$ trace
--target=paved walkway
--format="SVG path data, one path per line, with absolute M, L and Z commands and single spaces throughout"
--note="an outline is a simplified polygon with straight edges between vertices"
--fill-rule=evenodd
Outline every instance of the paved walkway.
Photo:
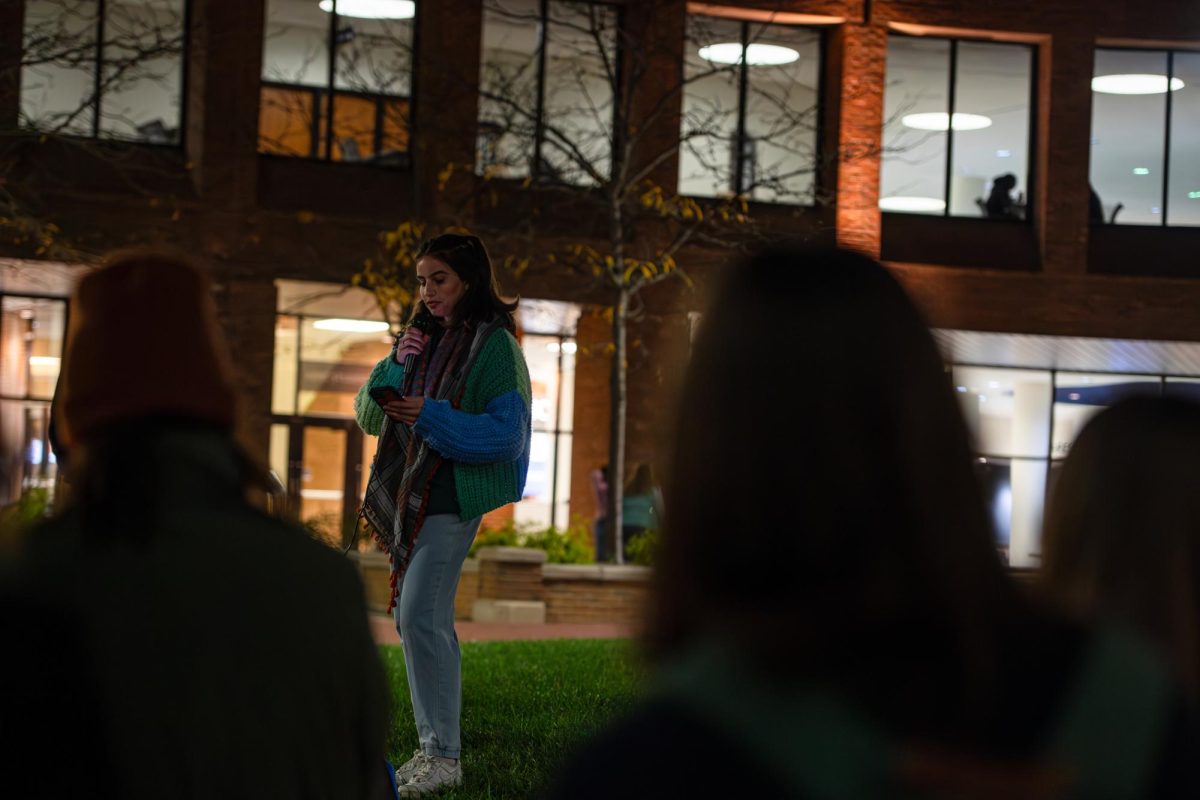
M 457 621 L 455 627 L 460 641 L 469 642 L 476 641 L 570 639 L 591 639 L 628 638 L 634 633 L 629 626 L 612 623 L 578 623 L 510 624 Z M 400 641 L 391 616 L 374 613 L 369 617 L 376 642 L 380 644 L 397 645 Z

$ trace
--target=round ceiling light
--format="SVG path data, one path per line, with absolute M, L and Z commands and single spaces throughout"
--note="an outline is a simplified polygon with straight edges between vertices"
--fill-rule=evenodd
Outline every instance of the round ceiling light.
M 365 19 L 412 19 L 415 15 L 415 2 L 411 0 L 337 0 L 337 15 Z M 320 0 L 318 8 L 327 13 L 332 13 L 334 9 L 334 0 Z
M 1091 87 L 1094 92 L 1123 95 L 1161 94 L 1167 92 L 1168 83 L 1166 75 L 1150 74 L 1110 74 L 1092 78 Z M 1180 78 L 1170 78 L 1170 90 L 1175 91 L 1184 88 L 1185 84 Z
M 907 127 L 920 130 L 939 131 L 944 131 L 948 129 L 949 115 L 944 112 L 925 112 L 905 115 L 902 119 L 902 124 Z M 954 112 L 953 117 L 953 130 L 958 131 L 977 130 L 989 127 L 992 123 L 991 118 L 982 115 Z
M 882 210 L 891 211 L 926 213 L 931 212 L 941 212 L 945 210 L 945 202 L 938 198 L 919 196 L 894 196 L 880 199 L 879 206 Z
M 745 51 L 746 63 L 751 66 L 768 66 L 788 64 L 800 58 L 799 52 L 788 47 L 766 44 L 753 43 L 746 46 Z M 700 57 L 711 62 L 723 64 L 741 64 L 743 49 L 741 44 L 736 42 L 727 42 L 704 46 L 699 49 Z
M 313 327 L 319 330 L 354 333 L 375 333 L 387 331 L 389 327 L 388 322 L 367 320 L 336 318 L 322 319 L 314 322 Z

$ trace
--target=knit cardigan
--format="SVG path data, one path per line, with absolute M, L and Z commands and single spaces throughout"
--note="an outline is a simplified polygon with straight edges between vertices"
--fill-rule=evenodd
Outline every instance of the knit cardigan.
M 427 398 L 413 428 L 435 452 L 452 462 L 461 519 L 471 519 L 522 498 L 529 466 L 531 435 L 531 388 L 527 365 L 517 341 L 507 330 L 499 329 L 488 338 L 468 376 L 465 391 L 457 408 L 450 401 Z M 376 386 L 402 386 L 405 369 L 390 355 L 378 362 L 356 396 L 354 405 L 357 422 L 365 433 L 378 437 L 384 420 L 383 411 L 368 394 Z

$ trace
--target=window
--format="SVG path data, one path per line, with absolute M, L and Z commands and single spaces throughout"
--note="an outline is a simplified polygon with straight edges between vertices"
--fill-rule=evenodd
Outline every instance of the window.
M 1090 182 L 1093 193 L 1093 222 L 1142 225 L 1200 225 L 1200 139 L 1195 134 L 1200 125 L 1200 52 L 1153 50 L 1096 49 L 1093 88 Z
M 517 524 L 543 528 L 551 525 L 563 531 L 569 524 L 574 405 L 576 344 L 575 333 L 579 312 L 577 306 L 553 301 L 523 300 L 518 312 L 523 333 L 521 343 L 529 369 L 532 393 L 531 400 L 532 435 L 530 461 L 524 499 L 515 506 L 514 520 Z
M 172 145 L 181 143 L 183 79 L 186 44 L 186 5 L 184 0 L 160 0 L 152 4 L 90 0 L 27 0 L 22 55 L 20 121 L 23 127 L 63 134 Z
M 740 194 L 757 201 L 811 204 L 815 202 L 820 112 L 821 34 L 804 28 L 689 15 L 685 45 L 679 172 L 679 192 L 684 195 L 713 197 Z
M 371 4 L 356 0 L 268 0 L 265 28 L 259 126 L 259 152 L 281 155 L 343 161 L 387 163 L 406 163 L 409 144 L 414 3 L 407 0 L 380 0 Z
M 56 386 L 61 359 L 66 323 L 66 301 L 60 298 L 0 294 L 0 442 L 0 456 L 8 467 L 0 484 L 0 505 L 14 501 L 29 489 L 45 489 L 52 497 L 57 470 L 56 458 L 50 447 L 48 432 L 50 405 Z
M 1033 48 L 1023 45 L 893 35 L 889 38 L 881 174 L 880 207 L 886 211 L 1002 219 L 1027 219 Z
M 619 78 L 617 47 L 618 11 L 609 5 L 553 0 L 484 0 L 477 168 L 481 174 L 592 187 L 608 180 L 611 174 L 615 112 L 614 97 Z

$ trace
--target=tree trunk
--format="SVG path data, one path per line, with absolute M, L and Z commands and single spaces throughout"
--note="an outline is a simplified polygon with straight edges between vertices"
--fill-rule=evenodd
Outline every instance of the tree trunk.
M 612 355 L 610 382 L 610 415 L 609 482 L 607 520 L 605 534 L 607 551 L 617 564 L 623 564 L 623 524 L 622 509 L 624 478 L 627 391 L 626 374 L 627 352 L 626 329 L 630 295 L 624 287 L 615 290 L 613 308 L 612 333 L 614 348 Z

